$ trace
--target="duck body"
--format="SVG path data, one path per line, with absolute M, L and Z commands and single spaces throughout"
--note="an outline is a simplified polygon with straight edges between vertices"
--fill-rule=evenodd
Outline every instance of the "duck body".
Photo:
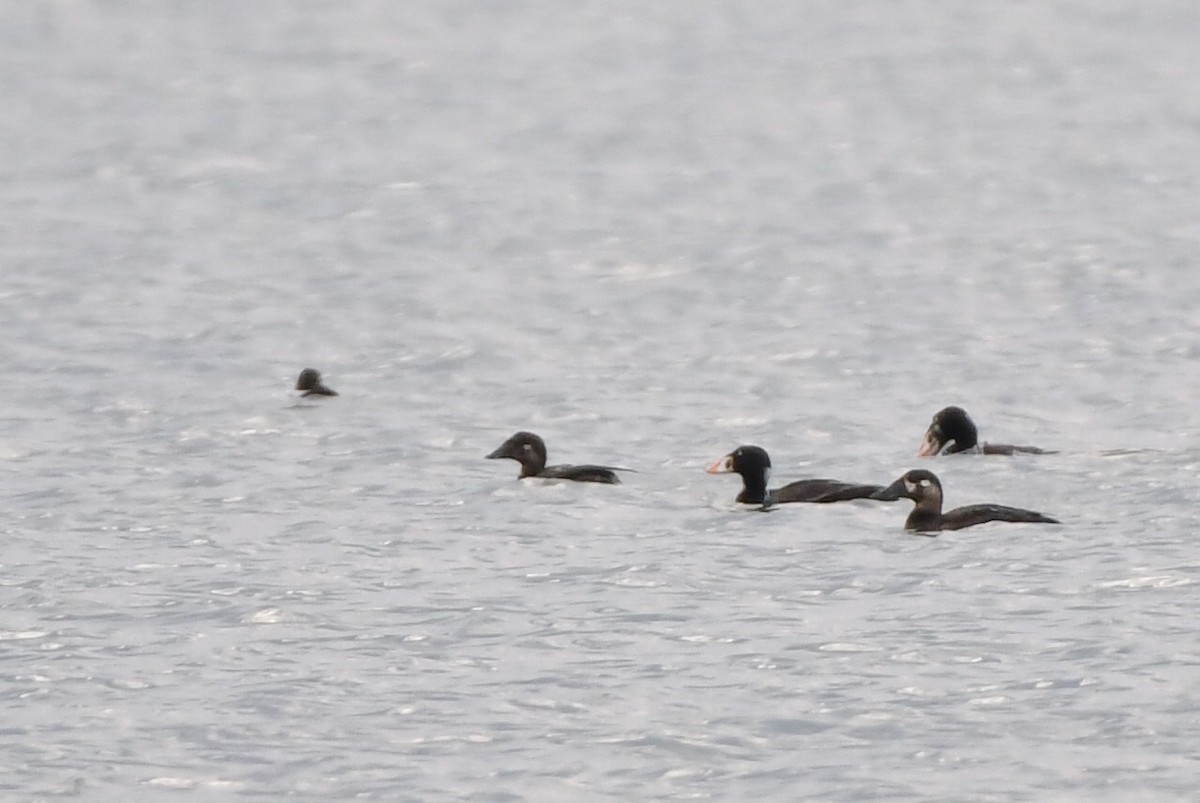
M 327 396 L 335 396 L 339 395 L 336 391 L 324 385 L 321 380 L 321 373 L 315 369 L 307 368 L 300 373 L 295 386 L 295 390 L 302 391 L 301 398 L 314 395 Z
M 890 502 L 904 497 L 913 500 L 916 504 L 905 521 L 905 528 L 919 533 L 934 533 L 945 530 L 955 530 L 990 522 L 1046 523 L 1057 524 L 1062 523 L 1039 512 L 997 504 L 976 504 L 959 507 L 943 513 L 942 508 L 943 495 L 941 483 L 932 472 L 918 469 L 909 471 L 887 487 L 874 494 L 872 498 Z
M 813 503 L 827 503 L 857 499 L 869 499 L 884 487 L 878 485 L 860 484 L 831 479 L 818 478 L 795 481 L 776 489 L 768 490 L 771 465 L 770 458 L 765 450 L 758 446 L 742 445 L 707 468 L 707 473 L 736 473 L 742 476 L 743 488 L 735 500 L 739 503 L 758 504 L 769 507 L 775 504 L 802 502 Z
M 521 465 L 520 479 L 531 477 L 612 484 L 620 484 L 620 479 L 616 473 L 620 468 L 586 464 L 580 465 L 564 465 L 546 466 L 547 454 L 545 443 L 541 437 L 531 432 L 521 431 L 514 434 L 495 450 L 486 456 L 487 459 L 514 459 Z
M 1010 456 L 1016 454 L 1053 454 L 1039 447 L 992 443 L 979 443 L 977 427 L 963 408 L 955 406 L 950 406 L 942 409 L 934 416 L 924 436 L 918 453 L 921 457 L 956 454 L 960 453 Z

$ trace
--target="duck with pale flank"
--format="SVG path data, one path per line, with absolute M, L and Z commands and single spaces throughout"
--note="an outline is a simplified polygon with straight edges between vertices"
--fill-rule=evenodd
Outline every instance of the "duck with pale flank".
M 996 504 L 976 504 L 959 507 L 942 513 L 943 493 L 941 482 L 933 473 L 926 470 L 917 469 L 908 471 L 889 486 L 874 494 L 872 498 L 884 501 L 893 501 L 904 497 L 916 502 L 905 523 L 905 529 L 924 534 L 934 533 L 944 530 L 956 530 L 989 522 L 1045 523 L 1058 524 L 1062 522 L 1038 512 Z
M 514 434 L 495 450 L 487 455 L 487 459 L 500 459 L 504 458 L 516 460 L 521 466 L 520 478 L 533 477 L 613 484 L 619 484 L 620 480 L 616 472 L 630 469 L 595 465 L 564 465 L 546 466 L 547 450 L 542 438 L 531 432 L 521 431 Z
M 320 371 L 310 368 L 306 368 L 300 373 L 295 386 L 295 390 L 302 391 L 301 398 L 314 395 L 325 396 L 337 396 L 338 392 L 322 384 Z
M 883 490 L 883 486 L 853 483 L 829 479 L 808 479 L 795 481 L 776 489 L 768 490 L 771 467 L 771 462 L 767 452 L 761 447 L 750 445 L 742 445 L 713 464 L 706 471 L 711 474 L 734 473 L 741 475 L 744 487 L 735 500 L 739 503 L 759 504 L 766 508 L 777 504 L 797 502 L 826 503 L 856 499 L 872 499 L 874 493 Z
M 920 457 L 935 456 L 941 454 L 971 453 L 992 455 L 1037 454 L 1055 454 L 1037 447 L 992 443 L 979 443 L 977 427 L 964 409 L 956 406 L 949 406 L 936 413 L 925 434 L 918 453 Z

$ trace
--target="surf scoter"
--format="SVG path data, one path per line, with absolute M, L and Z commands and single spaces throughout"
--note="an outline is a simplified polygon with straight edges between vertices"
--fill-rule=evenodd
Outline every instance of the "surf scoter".
M 915 504 L 905 523 L 905 528 L 920 533 L 927 533 L 945 530 L 956 530 L 992 521 L 1060 524 L 1061 522 L 1038 512 L 995 504 L 979 504 L 960 507 L 942 513 L 943 496 L 941 483 L 933 473 L 926 470 L 916 469 L 907 472 L 889 486 L 874 494 L 872 498 L 889 501 L 905 498 L 913 500 Z
M 307 397 L 311 395 L 332 396 L 337 396 L 339 393 L 321 383 L 321 373 L 315 369 L 307 368 L 300 373 L 294 389 L 303 392 L 300 397 Z
M 993 455 L 1011 455 L 1019 453 L 1040 454 L 1050 454 L 1054 453 L 1032 446 L 1020 446 L 1004 444 L 979 443 L 977 428 L 965 410 L 956 406 L 949 406 L 939 411 L 933 418 L 924 436 L 918 455 L 922 457 L 966 452 Z
M 758 446 L 742 445 L 707 468 L 707 473 L 739 473 L 743 480 L 743 489 L 735 500 L 740 503 L 760 504 L 767 508 L 775 504 L 798 502 L 825 503 L 856 499 L 873 498 L 873 494 L 883 490 L 883 486 L 851 483 L 829 479 L 815 479 L 799 480 L 769 491 L 767 487 L 771 468 L 770 458 L 765 450 Z
M 514 434 L 493 452 L 487 455 L 487 459 L 509 458 L 518 461 L 521 465 L 521 472 L 518 478 L 534 477 L 614 484 L 619 484 L 620 480 L 616 473 L 621 468 L 592 465 L 566 465 L 546 466 L 547 453 L 545 444 L 541 437 L 533 433 L 522 431 Z

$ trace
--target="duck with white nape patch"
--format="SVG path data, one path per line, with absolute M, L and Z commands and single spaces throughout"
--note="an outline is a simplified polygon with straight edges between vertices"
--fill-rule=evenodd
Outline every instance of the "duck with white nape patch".
M 935 414 L 925 434 L 917 455 L 923 457 L 964 453 L 969 454 L 1002 455 L 1010 456 L 1016 454 L 1055 454 L 1037 447 L 994 443 L 979 443 L 977 427 L 964 409 L 956 406 L 948 406 Z
M 773 490 L 768 490 L 771 467 L 771 461 L 765 449 L 752 445 L 743 445 L 709 466 L 707 472 L 712 474 L 725 473 L 736 473 L 742 476 L 743 489 L 736 499 L 737 503 L 758 504 L 767 509 L 775 504 L 800 502 L 817 503 L 827 503 L 857 499 L 873 499 L 873 494 L 883 489 L 880 485 L 859 484 L 829 479 L 814 479 L 798 480 Z
M 893 501 L 904 497 L 916 502 L 905 523 L 905 528 L 921 534 L 934 534 L 943 530 L 955 530 L 990 522 L 1040 523 L 1059 524 L 1057 520 L 1035 511 L 994 504 L 977 504 L 960 507 L 942 513 L 943 493 L 941 482 L 933 473 L 926 470 L 917 469 L 908 471 L 889 486 L 874 494 L 872 498 L 884 501 Z

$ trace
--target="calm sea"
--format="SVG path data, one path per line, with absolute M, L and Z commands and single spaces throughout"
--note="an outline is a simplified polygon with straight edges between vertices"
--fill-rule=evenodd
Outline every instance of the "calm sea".
M 1180 801 L 1194 799 L 1200 772 L 1200 560 L 1197 555 L 1200 257 L 1200 6 L 1190 2 L 683 2 L 65 2 L 9 3 L 0 30 L 0 503 L 0 800 L 753 801 Z M 882 483 L 919 464 L 939 472 L 950 505 L 993 501 L 1046 511 L 1064 526 L 993 525 L 921 539 L 902 531 L 909 502 L 787 506 L 767 515 L 736 509 L 737 479 L 705 475 L 703 468 L 742 442 L 770 449 L 777 483 L 813 475 Z M 545 436 L 553 462 L 597 462 L 634 468 L 620 487 L 516 481 L 516 464 L 482 458 L 518 428 Z M 915 458 L 929 416 L 948 403 L 967 407 L 986 438 L 1058 449 L 1044 458 Z M 319 367 L 340 397 L 301 403 L 290 387 L 303 367 Z

